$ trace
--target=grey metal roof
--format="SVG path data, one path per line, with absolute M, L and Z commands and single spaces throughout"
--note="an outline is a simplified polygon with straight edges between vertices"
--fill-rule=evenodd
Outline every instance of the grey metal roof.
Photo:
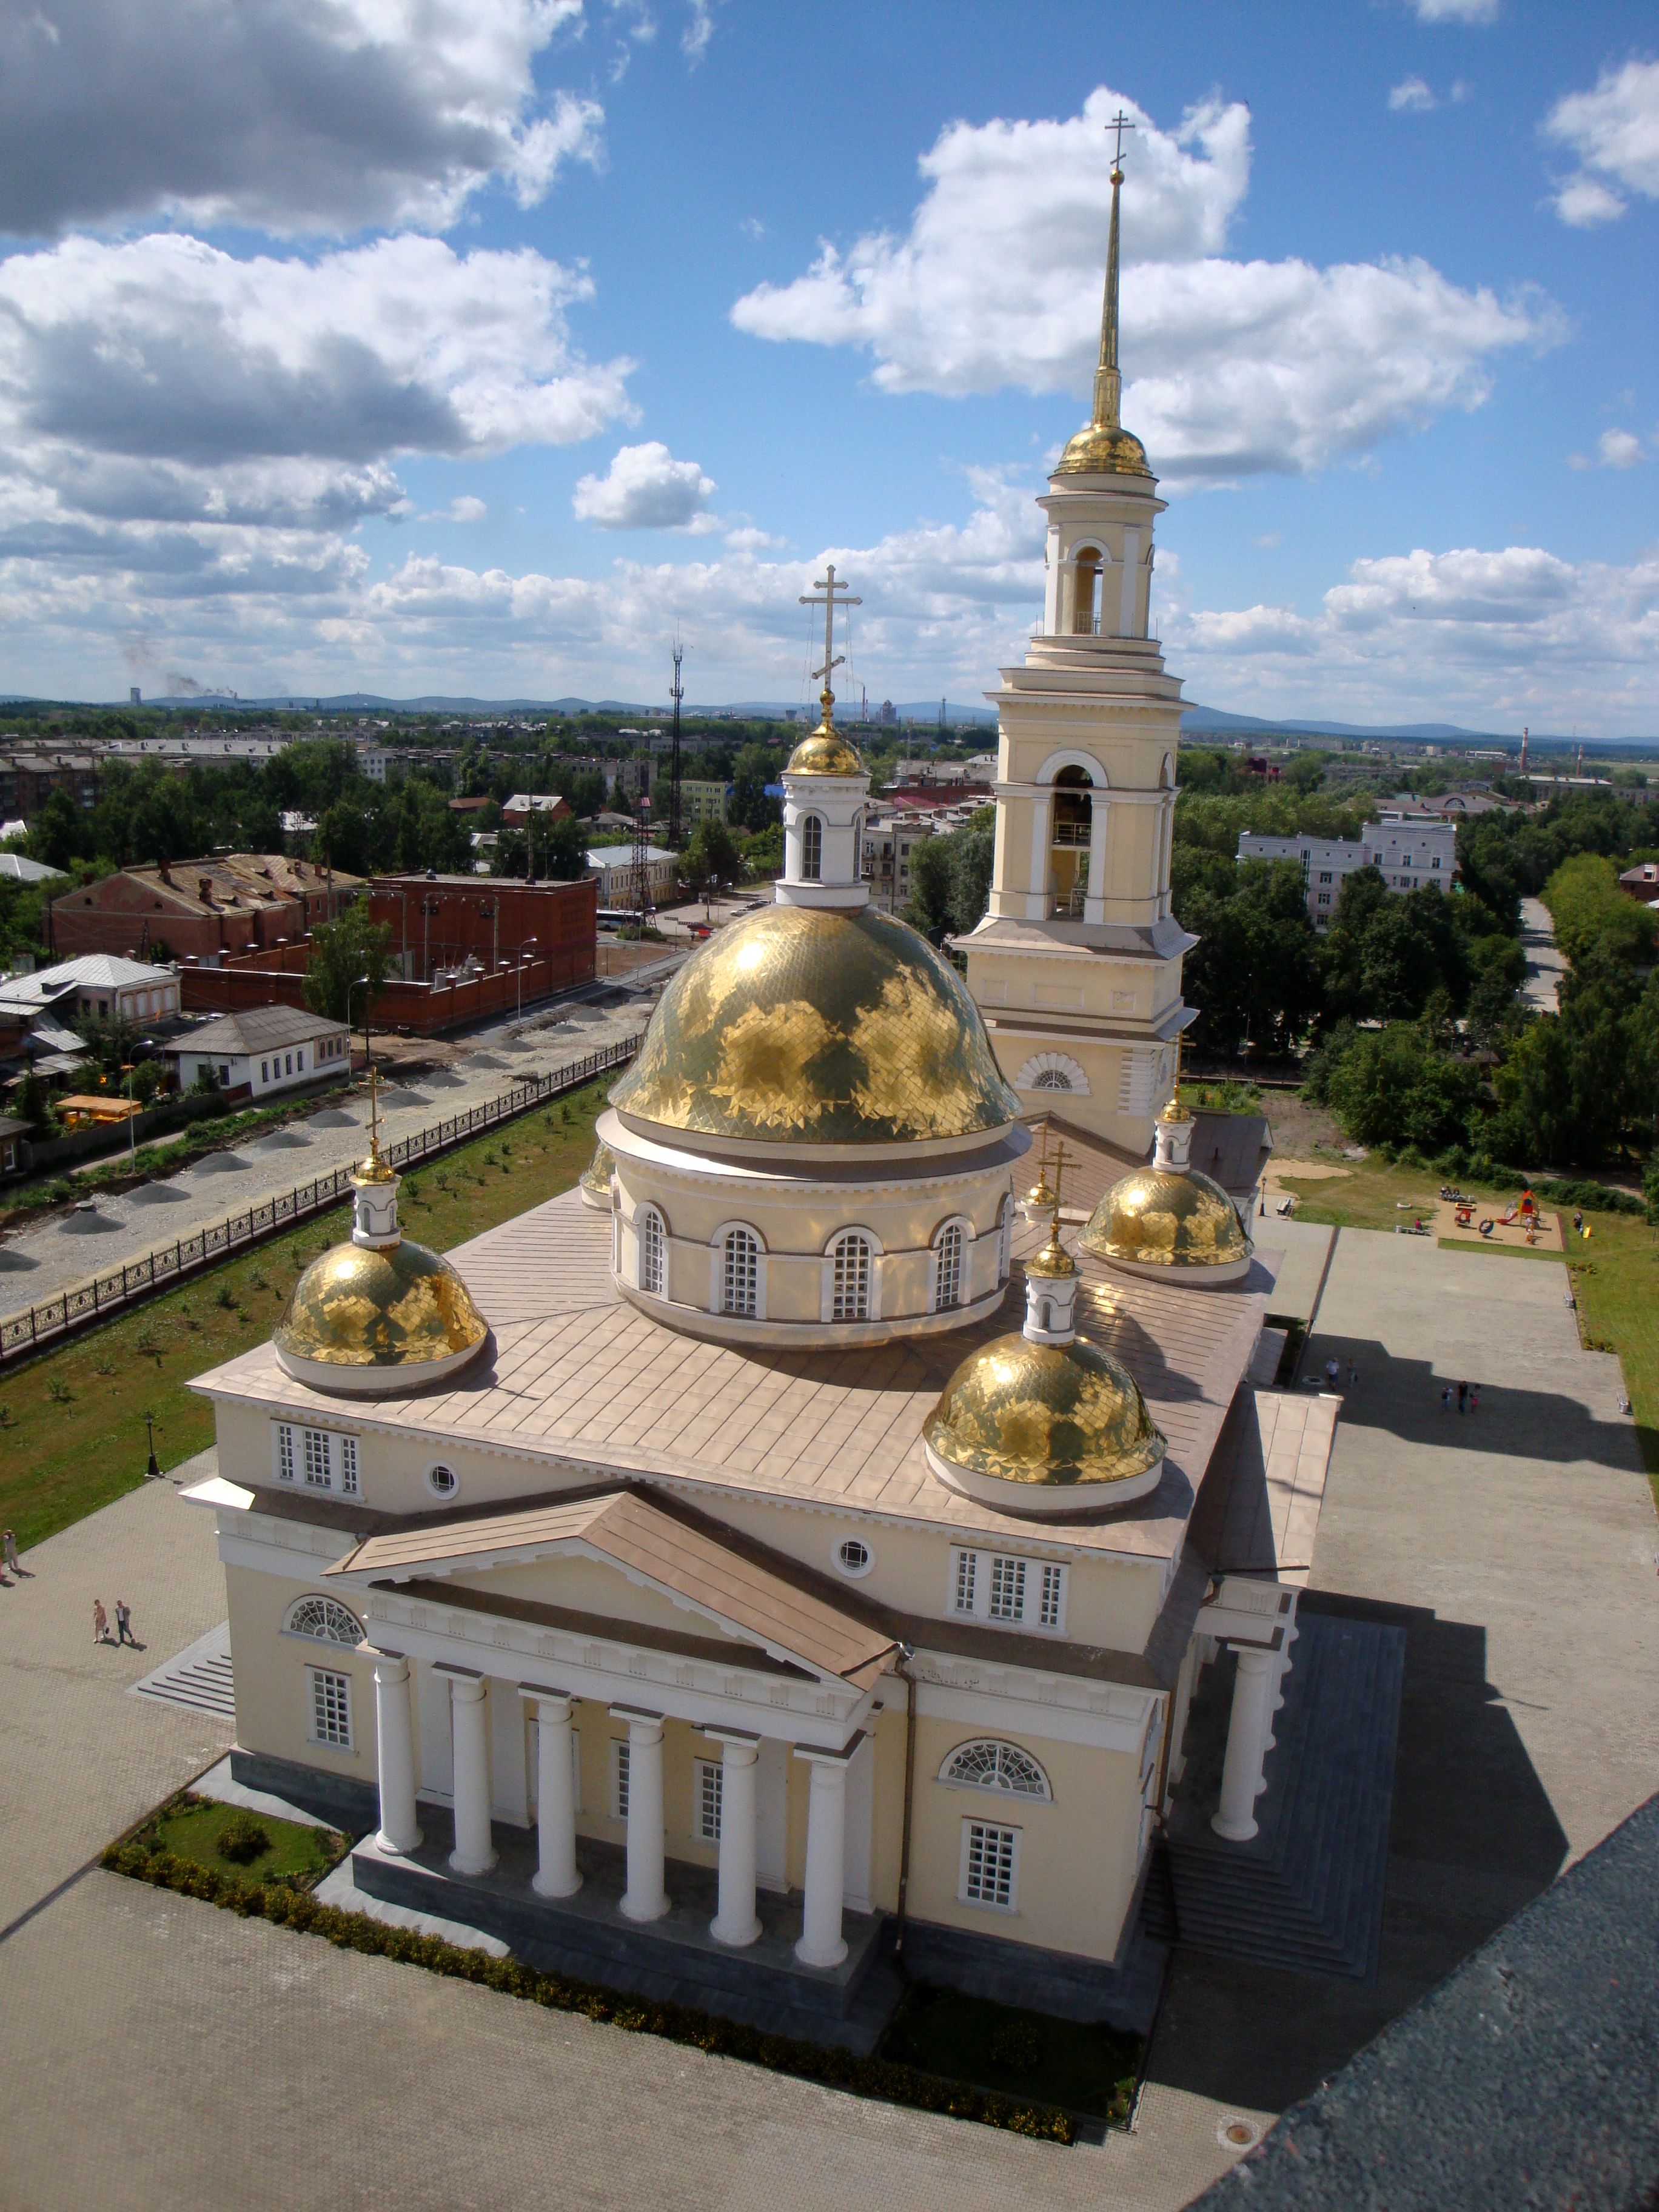
M 225 1017 L 176 1038 L 167 1048 L 170 1052 L 216 1054 L 244 1056 L 308 1042 L 319 1036 L 341 1033 L 347 1025 L 337 1020 L 296 1008 L 276 1006 L 250 1010 Z

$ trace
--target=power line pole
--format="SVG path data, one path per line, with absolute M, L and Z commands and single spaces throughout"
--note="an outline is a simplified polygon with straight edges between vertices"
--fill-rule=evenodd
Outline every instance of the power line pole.
M 667 844 L 677 854 L 683 848 L 683 831 L 681 785 L 681 714 L 684 690 L 681 673 L 684 648 L 678 637 L 672 649 L 673 679 L 671 690 L 673 708 L 671 763 L 671 793 Z

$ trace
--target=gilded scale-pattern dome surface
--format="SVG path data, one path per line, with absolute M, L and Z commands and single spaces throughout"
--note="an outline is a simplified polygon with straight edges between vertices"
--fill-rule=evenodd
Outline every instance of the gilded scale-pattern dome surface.
M 346 1243 L 332 1248 L 308 1266 L 296 1285 L 274 1336 L 278 1349 L 302 1359 L 346 1368 L 416 1368 L 477 1348 L 488 1330 L 461 1278 L 444 1258 L 418 1243 L 404 1239 L 393 1247 L 376 1249 Z
M 1123 1177 L 1104 1194 L 1079 1240 L 1080 1248 L 1108 1261 L 1147 1267 L 1192 1268 L 1236 1265 L 1249 1259 L 1253 1248 L 1225 1192 L 1210 1178 L 1195 1171 L 1146 1167 Z
M 578 1180 L 583 1191 L 604 1199 L 608 1206 L 610 1200 L 611 1183 L 615 1167 L 615 1158 L 608 1146 L 599 1141 L 590 1161 Z
M 622 1114 L 668 1128 L 734 1139 L 831 1146 L 923 1141 L 994 1132 L 1014 1121 L 1020 1107 L 999 1071 L 981 1016 L 957 971 L 907 924 L 874 911 L 772 906 L 720 932 L 674 977 L 659 1006 L 637 1058 L 610 1096 Z
M 1120 473 L 1148 476 L 1151 472 L 1144 445 L 1133 434 L 1118 426 L 1091 423 L 1073 435 L 1066 446 L 1054 472 L 1058 474 L 1103 474 Z
M 1143 1475 L 1163 1458 L 1167 1448 L 1132 1376 L 1110 1354 L 1081 1341 L 1061 1346 L 1036 1345 L 1016 1332 L 995 1340 L 968 1357 L 952 1375 L 923 1431 L 926 1443 L 947 1466 L 1015 1484 L 1069 1486 L 1109 1486 Z
M 793 751 L 785 773 L 794 775 L 809 774 L 838 777 L 860 776 L 865 773 L 864 764 L 855 748 L 836 730 L 819 728 L 800 742 Z

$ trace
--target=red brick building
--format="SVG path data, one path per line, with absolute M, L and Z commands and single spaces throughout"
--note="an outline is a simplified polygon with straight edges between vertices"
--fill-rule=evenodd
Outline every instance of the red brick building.
M 125 869 L 89 885 L 64 892 L 51 906 L 53 950 L 60 960 L 96 951 L 138 959 L 214 960 L 301 939 L 319 924 L 336 919 L 361 888 L 361 879 L 283 855 L 232 854 L 210 859 Z
M 594 881 L 526 884 L 520 879 L 450 875 L 374 877 L 368 888 L 370 919 L 391 927 L 394 971 L 408 981 L 428 982 L 441 972 L 459 969 L 470 958 L 487 970 L 517 962 L 522 953 L 549 968 L 548 991 L 591 981 L 595 974 L 597 886 Z

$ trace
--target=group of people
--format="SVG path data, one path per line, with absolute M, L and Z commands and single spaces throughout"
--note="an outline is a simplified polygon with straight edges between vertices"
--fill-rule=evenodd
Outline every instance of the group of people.
M 1478 1413 L 1480 1404 L 1480 1389 L 1478 1384 L 1461 1380 L 1455 1387 L 1449 1382 L 1443 1386 L 1441 1400 L 1442 1413 L 1449 1413 L 1455 1398 L 1457 1413 Z
M 116 1635 L 111 1638 L 109 1618 L 101 1600 L 94 1597 L 93 1603 L 94 1641 L 98 1644 L 128 1644 L 136 1649 L 141 1648 L 132 1632 L 131 1607 L 118 1597 L 115 1603 Z

